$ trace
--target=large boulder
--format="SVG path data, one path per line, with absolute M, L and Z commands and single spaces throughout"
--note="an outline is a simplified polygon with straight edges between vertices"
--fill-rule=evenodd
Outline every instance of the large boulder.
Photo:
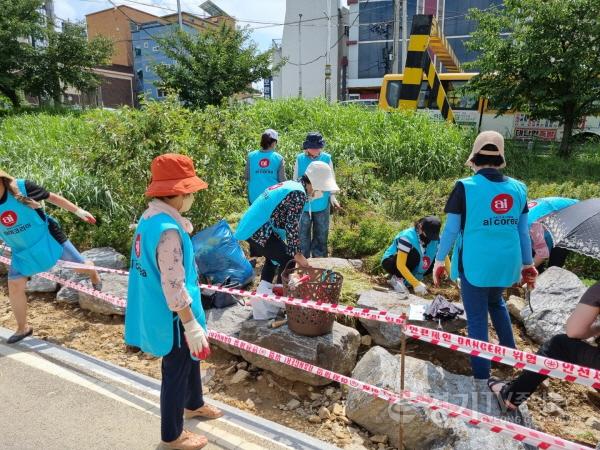
M 82 255 L 86 261 L 91 261 L 95 266 L 121 270 L 127 268 L 127 258 L 111 247 L 102 247 L 100 248 L 95 248 L 82 252 Z M 79 291 L 66 287 L 61 287 L 57 294 L 57 301 L 72 304 L 79 302 Z M 87 275 L 78 273 L 71 269 L 61 268 L 59 275 L 62 278 L 80 283 L 89 278 Z
M 27 282 L 25 291 L 28 293 L 54 293 L 59 289 L 59 285 L 55 282 L 42 277 L 38 275 L 35 275 Z M 60 269 L 55 267 L 49 272 L 58 276 L 60 275 Z
M 124 315 L 125 311 L 124 307 L 118 306 L 103 299 L 98 298 L 83 292 L 79 292 L 79 304 L 81 308 L 105 315 Z M 102 292 L 114 295 L 119 298 L 126 299 L 127 295 L 128 281 L 128 277 L 123 275 L 107 273 L 100 274 L 102 281 Z M 85 280 L 80 283 L 91 288 L 91 281 Z
M 398 436 L 401 407 L 404 414 L 404 445 L 410 449 L 467 449 L 492 448 L 496 450 L 513 450 L 525 448 L 521 443 L 470 425 L 458 419 L 452 419 L 437 413 L 432 413 L 430 409 L 411 405 L 391 405 L 387 402 L 356 389 L 350 389 L 347 400 L 346 413 L 351 420 L 377 435 L 387 435 L 393 447 L 398 447 Z M 405 389 L 418 394 L 422 394 L 482 412 L 490 415 L 499 416 L 501 412 L 496 401 L 487 388 L 475 385 L 471 377 L 453 374 L 428 362 L 406 356 L 405 363 Z M 397 392 L 400 392 L 400 357 L 391 354 L 381 347 L 374 347 L 363 356 L 352 372 L 352 377 L 375 386 Z M 525 407 L 521 407 L 523 416 L 529 424 L 531 419 Z
M 432 301 L 410 294 L 404 294 L 391 291 L 383 292 L 375 290 L 368 290 L 360 294 L 357 304 L 358 307 L 371 309 L 386 310 L 395 314 L 409 314 L 410 310 L 410 305 L 419 305 L 428 306 Z M 400 346 L 402 334 L 399 325 L 365 319 L 360 318 L 360 321 L 372 337 L 374 342 L 378 345 L 390 348 Z M 442 322 L 442 327 L 444 331 L 455 333 L 460 330 L 466 328 L 466 319 L 464 314 L 455 319 L 447 322 Z M 409 323 L 420 326 L 436 329 L 438 328 L 438 322 L 434 321 L 418 320 L 411 320 Z M 456 305 L 464 309 L 461 303 Z
M 211 330 L 217 331 L 232 337 L 238 338 L 243 324 L 247 321 L 252 319 L 252 308 L 236 304 L 225 308 L 215 308 L 205 311 L 207 322 L 207 327 Z M 217 340 L 211 340 L 211 342 L 226 351 L 235 355 L 240 355 L 240 349 Z
M 309 262 L 312 267 L 324 269 L 337 270 L 360 270 L 362 267 L 362 260 L 351 260 L 342 258 L 330 257 L 326 258 L 310 258 Z
M 556 267 L 551 267 L 537 278 L 535 289 L 531 293 L 531 305 L 533 312 L 526 306 L 521 312 L 527 334 L 535 341 L 540 344 L 555 335 L 563 333 L 567 319 L 574 309 L 587 288 L 576 275 L 566 270 Z
M 243 324 L 239 335 L 240 339 L 328 370 L 347 375 L 351 372 L 356 363 L 357 354 L 360 343 L 360 334 L 354 329 L 334 322 L 332 333 L 316 337 L 301 336 L 293 332 L 285 325 L 274 329 L 269 326 L 269 321 L 248 320 Z M 241 356 L 248 362 L 290 380 L 303 382 L 315 386 L 322 386 L 332 383 L 327 379 L 280 363 L 247 351 L 241 350 Z

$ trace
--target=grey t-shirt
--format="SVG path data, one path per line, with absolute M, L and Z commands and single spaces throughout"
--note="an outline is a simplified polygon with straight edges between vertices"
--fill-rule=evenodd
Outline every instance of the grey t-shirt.
M 600 307 L 600 282 L 597 283 L 590 287 L 583 295 L 580 300 L 580 303 L 595 307 Z

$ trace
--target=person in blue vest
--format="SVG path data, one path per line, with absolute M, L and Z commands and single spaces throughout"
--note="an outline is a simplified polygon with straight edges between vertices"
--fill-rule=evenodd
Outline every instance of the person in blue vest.
M 48 191 L 32 181 L 23 179 L 15 179 L 4 171 L 0 171 L 0 238 L 11 250 L 11 264 L 8 274 L 9 299 L 17 324 L 17 329 L 13 335 L 8 338 L 7 343 L 13 344 L 33 334 L 33 328 L 27 324 L 27 298 L 25 290 L 28 278 L 38 273 L 48 271 L 60 260 L 83 264 L 93 265 L 90 261 L 86 261 L 65 234 L 56 220 L 46 214 L 40 202 L 46 201 L 75 214 L 86 223 L 94 224 L 96 220 L 91 214 L 59 195 Z M 93 270 L 76 270 L 90 276 L 93 287 L 98 290 L 102 289 L 100 276 Z
M 326 162 L 318 161 L 310 164 L 303 175 L 296 181 L 287 181 L 267 188 L 259 198 L 255 200 L 240 220 L 234 235 L 239 240 L 247 240 L 255 254 L 266 257 L 261 274 L 261 280 L 256 292 L 269 294 L 277 271 L 277 283 L 281 283 L 282 272 L 291 261 L 303 267 L 308 267 L 309 263 L 302 253 L 300 246 L 300 219 L 306 203 L 321 198 L 325 192 L 334 192 L 339 190 L 331 167 Z M 255 299 L 252 303 L 254 318 L 260 320 L 274 318 L 281 307 L 277 304 Z
M 445 259 L 455 241 L 450 277 L 454 280 L 460 279 L 462 301 L 466 312 L 469 337 L 488 342 L 488 313 L 501 344 L 514 349 L 515 343 L 510 319 L 503 295 L 503 290 L 521 280 L 533 287 L 537 273 L 532 258 L 531 243 L 528 232 L 527 187 L 521 182 L 503 175 L 501 171 L 506 165 L 504 154 L 504 140 L 501 134 L 494 131 L 486 131 L 478 134 L 466 164 L 475 172 L 474 176 L 458 180 L 446 204 L 447 221 L 443 231 L 433 270 L 434 283 L 438 284 L 445 272 Z M 472 356 L 471 362 L 473 374 L 478 388 L 483 392 L 481 384 L 485 385 L 490 377 L 490 361 Z
M 428 216 L 420 219 L 411 227 L 401 231 L 396 235 L 391 244 L 384 253 L 381 262 L 385 271 L 391 275 L 390 284 L 396 292 L 407 292 L 405 282 L 410 284 L 417 295 L 423 296 L 427 294 L 427 287 L 422 281 L 425 275 L 429 274 L 433 267 L 433 262 L 439 246 L 439 235 L 441 227 L 441 220 L 435 216 Z M 446 265 L 449 269 L 449 258 L 446 258 Z
M 247 157 L 245 172 L 245 179 L 247 183 L 247 190 L 248 200 L 250 204 L 270 186 L 286 181 L 284 157 L 275 150 L 279 138 L 277 132 L 272 129 L 268 129 L 262 134 L 260 143 L 261 149 L 250 152 Z
M 301 250 L 304 256 L 308 258 L 313 257 L 326 257 L 330 218 L 330 205 L 338 209 L 340 205 L 336 198 L 334 193 L 324 192 L 324 195 L 320 198 L 310 202 L 305 206 L 300 225 L 301 246 Z M 332 158 L 330 154 L 322 150 L 325 145 L 325 141 L 320 133 L 316 132 L 309 132 L 303 144 L 304 151 L 297 156 L 293 173 L 293 180 L 304 175 L 309 164 L 316 161 L 320 161 L 324 162 L 330 166 L 333 173 L 333 167 Z
M 561 197 L 546 197 L 533 200 L 528 203 L 529 212 L 528 217 L 529 229 L 533 247 L 534 263 L 540 274 L 545 270 L 545 263 L 547 259 L 547 267 L 557 266 L 563 267 L 569 252 L 566 248 L 555 247 L 550 232 L 546 230 L 540 221 L 548 215 L 552 213 L 569 207 L 579 202 L 579 200 Z
M 125 343 L 162 359 L 161 370 L 162 377 L 160 401 L 162 446 L 173 449 L 199 449 L 207 445 L 207 438 L 183 429 L 183 420 L 196 417 L 212 419 L 222 416 L 222 411 L 204 403 L 200 374 L 199 359 L 205 359 L 210 353 L 204 312 L 202 308 L 198 276 L 190 234 L 193 230 L 192 223 L 181 215 L 191 209 L 196 192 L 209 187 L 204 181 L 197 177 L 192 160 L 187 156 L 176 154 L 165 154 L 154 158 L 151 166 L 152 178 L 145 194 L 151 200 L 146 211 L 142 215 L 135 230 L 132 247 L 125 318 Z

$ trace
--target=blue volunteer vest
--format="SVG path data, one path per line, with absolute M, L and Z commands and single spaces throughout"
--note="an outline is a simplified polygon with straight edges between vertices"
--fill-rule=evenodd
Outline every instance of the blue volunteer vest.
M 562 210 L 579 202 L 579 200 L 560 197 L 547 197 L 533 200 L 528 203 L 529 212 L 528 215 L 528 225 L 530 226 L 543 217 L 553 212 Z
M 251 205 L 242 217 L 233 236 L 239 240 L 247 240 L 266 223 L 271 221 L 271 215 L 276 208 L 290 192 L 297 191 L 305 192 L 304 188 L 301 183 L 294 181 L 286 181 L 266 189 Z M 283 242 L 286 242 L 286 236 L 284 230 L 276 228 L 272 225 L 273 230 L 280 237 Z
M 417 267 L 411 272 L 418 280 L 422 280 L 425 274 L 434 260 L 439 245 L 439 241 L 430 241 L 426 248 L 423 249 L 416 228 L 412 227 L 398 233 L 391 244 L 383 254 L 382 261 L 398 253 L 397 244 L 398 246 L 398 240 L 402 238 L 408 240 L 417 251 L 420 258 Z
M 46 271 L 55 265 L 63 252 L 63 248 L 50 234 L 47 221 L 42 219 L 36 210 L 18 201 L 11 192 L 7 192 L 6 202 L 0 205 L 0 238 L 11 248 L 12 258 L 11 264 L 17 272 L 25 276 L 29 276 Z M 21 195 L 27 196 L 24 179 L 17 179 L 17 185 Z
M 298 177 L 302 177 L 305 173 L 309 164 L 313 162 L 320 161 L 324 162 L 328 164 L 332 161 L 331 155 L 326 152 L 321 152 L 319 156 L 315 158 L 308 156 L 303 152 L 297 156 L 297 161 Z M 329 207 L 330 192 L 324 192 L 322 197 L 306 204 L 304 208 L 305 213 L 309 211 L 313 212 L 321 212 Z
M 520 216 L 526 204 L 527 187 L 519 181 L 510 178 L 502 182 L 492 182 L 482 175 L 476 175 L 460 180 L 464 186 L 466 199 L 466 221 L 454 248 L 451 276 L 454 281 L 459 276 L 458 263 L 462 260 L 464 274 L 471 285 L 479 287 L 508 287 L 519 280 L 522 263 L 522 259 L 518 226 Z
M 127 305 L 125 316 L 125 342 L 157 357 L 164 356 L 172 350 L 174 344 L 173 321 L 178 319 L 169 308 L 161 286 L 160 273 L 156 259 L 156 250 L 162 233 L 168 230 L 177 230 L 181 238 L 183 252 L 186 288 L 192 300 L 191 307 L 193 315 L 206 331 L 206 319 L 201 304 L 197 272 L 191 239 L 175 220 L 165 213 L 160 213 L 148 219 L 141 219 L 135 232 L 131 255 L 131 264 L 129 273 Z
M 263 193 L 265 189 L 278 183 L 278 174 L 279 168 L 284 158 L 278 153 L 274 151 L 265 151 L 255 150 L 249 154 L 248 159 L 249 171 L 248 190 L 249 200 L 251 204 L 259 196 Z

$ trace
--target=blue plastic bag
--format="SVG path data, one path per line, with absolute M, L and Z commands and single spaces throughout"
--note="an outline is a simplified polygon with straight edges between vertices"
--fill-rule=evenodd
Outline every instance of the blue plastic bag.
M 212 280 L 212 283 L 221 284 L 229 277 L 229 284 L 234 283 L 245 285 L 253 279 L 254 271 L 252 266 L 245 256 L 238 242 L 234 237 L 229 225 L 224 219 L 214 225 L 202 230 L 192 237 L 195 257 L 200 274 Z

